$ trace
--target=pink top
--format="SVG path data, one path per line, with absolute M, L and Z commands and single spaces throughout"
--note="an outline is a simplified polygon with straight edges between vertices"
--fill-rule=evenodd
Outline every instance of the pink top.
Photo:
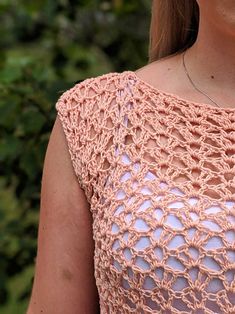
M 181 313 L 208 314 L 235 313 L 235 123 L 235 108 L 219 108 L 213 105 L 191 102 L 169 93 L 163 92 L 142 80 L 132 71 L 125 71 L 121 73 L 114 72 L 86 79 L 63 93 L 56 104 L 56 108 L 64 129 L 73 166 L 79 183 L 85 192 L 93 218 L 95 277 L 100 299 L 100 314 L 113 313 L 155 313 L 172 314 Z

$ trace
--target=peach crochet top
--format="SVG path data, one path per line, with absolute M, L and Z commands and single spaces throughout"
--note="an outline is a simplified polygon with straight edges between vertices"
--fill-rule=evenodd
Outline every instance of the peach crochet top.
M 95 243 L 94 259 L 95 267 L 94 274 L 100 299 L 100 314 L 149 313 L 175 314 L 179 313 L 210 314 L 235 313 L 235 108 L 219 108 L 213 105 L 191 102 L 172 94 L 160 91 L 140 78 L 132 71 L 125 71 L 121 73 L 113 72 L 86 79 L 63 93 L 57 101 L 56 106 L 66 137 L 73 167 L 80 185 L 83 189 L 89 203 L 93 219 L 93 236 Z

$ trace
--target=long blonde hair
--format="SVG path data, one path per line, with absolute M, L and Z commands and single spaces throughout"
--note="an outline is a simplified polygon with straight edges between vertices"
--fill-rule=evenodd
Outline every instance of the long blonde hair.
M 149 57 L 149 63 L 172 54 L 174 54 L 184 50 L 190 46 L 195 42 L 198 33 L 199 17 L 199 8 L 196 0 L 153 0 L 152 5 L 152 16 L 150 28 Z

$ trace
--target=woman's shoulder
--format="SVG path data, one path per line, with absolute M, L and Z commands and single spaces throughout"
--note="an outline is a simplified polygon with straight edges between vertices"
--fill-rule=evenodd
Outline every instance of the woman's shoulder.
M 185 81 L 184 73 L 182 70 L 182 64 L 181 56 L 178 54 L 174 55 L 171 55 L 150 63 L 136 70 L 135 72 L 138 78 L 147 83 L 154 88 L 166 92 L 173 94 L 179 94 L 183 93 L 185 89 L 184 86 L 187 85 Z
M 153 62 L 135 70 L 135 72 L 127 69 L 121 72 L 112 71 L 107 73 L 89 77 L 76 81 L 74 85 L 68 89 L 62 92 L 62 93 L 59 97 L 59 101 L 66 99 L 70 100 L 70 99 L 75 97 L 78 99 L 82 100 L 85 98 L 93 98 L 98 95 L 111 92 L 115 92 L 117 88 L 122 87 L 125 82 L 128 78 L 131 73 L 136 74 L 140 79 L 161 90 L 172 89 L 177 88 L 178 77 L 179 59 L 177 56 L 170 57 L 164 58 L 158 61 Z
M 70 100 L 72 98 L 76 97 L 77 100 L 82 100 L 85 98 L 93 98 L 98 95 L 102 93 L 108 92 L 114 90 L 119 84 L 121 77 L 124 72 L 110 72 L 102 74 L 96 76 L 86 77 L 77 81 L 76 82 L 73 86 L 68 89 L 64 91 L 62 91 L 62 93 L 59 98 L 59 101 L 66 99 Z
M 77 81 L 73 86 L 66 90 L 62 92 L 60 96 L 59 96 L 55 105 L 56 110 L 63 119 L 68 119 L 72 112 L 75 114 L 82 113 L 82 116 L 91 114 L 97 111 L 97 108 L 101 109 L 106 105 L 104 104 L 108 104 L 118 95 L 117 91 L 123 88 L 125 79 L 129 79 L 126 73 L 129 73 L 129 71 L 123 71 L 121 72 L 110 72 L 95 76 L 87 77 L 82 80 Z

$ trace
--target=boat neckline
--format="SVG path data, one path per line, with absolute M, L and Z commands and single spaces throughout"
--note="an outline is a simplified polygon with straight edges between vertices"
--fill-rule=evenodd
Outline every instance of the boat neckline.
M 149 88 L 151 90 L 157 93 L 157 94 L 165 96 L 165 97 L 169 97 L 178 101 L 179 102 L 189 105 L 193 105 L 199 107 L 203 109 L 210 109 L 216 111 L 232 113 L 235 113 L 235 108 L 229 107 L 218 107 L 218 106 L 207 103 L 203 103 L 191 101 L 181 97 L 176 94 L 164 91 L 159 89 L 153 85 L 144 80 L 137 75 L 135 71 L 129 70 L 127 70 L 122 73 L 124 74 L 132 76 L 135 80 Z

